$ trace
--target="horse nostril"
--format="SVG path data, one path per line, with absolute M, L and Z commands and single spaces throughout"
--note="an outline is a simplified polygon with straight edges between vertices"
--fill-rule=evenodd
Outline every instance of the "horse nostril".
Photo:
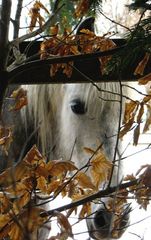
M 98 228 L 102 228 L 107 229 L 109 226 L 111 219 L 111 214 L 109 212 L 101 210 L 101 211 L 98 212 L 95 216 L 94 222 L 97 229 Z

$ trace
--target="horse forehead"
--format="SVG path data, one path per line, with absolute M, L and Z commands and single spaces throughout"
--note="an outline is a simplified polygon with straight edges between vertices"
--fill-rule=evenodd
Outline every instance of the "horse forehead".
M 92 96 L 94 97 L 98 95 L 98 93 L 95 87 L 90 84 L 69 84 L 71 85 L 67 85 L 66 89 L 66 93 L 70 100 L 71 97 L 71 99 L 78 98 L 88 101 L 89 97 L 91 100 Z

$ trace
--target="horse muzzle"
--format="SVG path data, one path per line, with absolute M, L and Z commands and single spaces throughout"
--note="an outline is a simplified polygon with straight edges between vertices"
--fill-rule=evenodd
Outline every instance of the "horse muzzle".
M 120 238 L 125 231 L 128 225 L 129 221 L 129 217 L 130 207 L 126 208 L 125 209 L 123 212 L 119 217 L 112 212 L 110 212 L 106 209 L 98 209 L 92 219 L 92 216 L 87 218 L 87 224 L 90 237 L 97 240 L 104 239 L 116 239 Z

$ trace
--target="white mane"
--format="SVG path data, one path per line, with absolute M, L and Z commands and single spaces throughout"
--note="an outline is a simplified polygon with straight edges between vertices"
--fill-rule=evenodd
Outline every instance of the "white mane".
M 38 139 L 41 145 L 42 151 L 45 154 L 49 152 L 54 146 L 58 147 L 58 142 L 63 141 L 67 141 L 66 144 L 68 144 L 69 139 L 62 139 L 60 135 L 62 135 L 61 123 L 60 121 L 66 122 L 67 116 L 61 116 L 63 113 L 63 108 L 68 107 L 64 104 L 69 105 L 71 100 L 74 98 L 79 98 L 84 101 L 88 109 L 88 113 L 90 118 L 96 118 L 100 115 L 106 113 L 105 108 L 113 108 L 113 115 L 110 116 L 112 121 L 115 113 L 114 108 L 119 108 L 117 101 L 121 100 L 119 95 L 120 91 L 119 83 L 100 83 L 95 86 L 91 84 L 70 84 L 64 85 L 60 84 L 50 85 L 32 85 L 24 86 L 28 92 L 28 105 L 27 109 L 23 111 L 23 118 L 26 124 L 28 124 L 28 118 L 34 123 L 34 127 L 36 130 L 39 126 L 38 135 Z M 71 122 L 72 125 L 67 127 L 70 132 L 75 126 Z M 101 123 L 103 128 L 106 122 Z M 70 111 L 65 114 L 69 115 Z M 58 152 L 58 148 L 56 151 Z M 60 154 L 64 155 L 63 153 Z

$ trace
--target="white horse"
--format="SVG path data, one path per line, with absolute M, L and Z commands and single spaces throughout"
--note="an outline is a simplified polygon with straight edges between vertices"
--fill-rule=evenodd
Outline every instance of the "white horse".
M 117 134 L 119 130 L 119 124 L 121 121 L 120 115 L 123 110 L 124 103 L 121 93 L 120 84 L 117 82 L 114 83 L 84 84 L 74 84 L 42 85 L 24 86 L 28 92 L 28 105 L 22 114 L 22 118 L 26 126 L 34 126 L 34 129 L 38 129 L 38 136 L 37 137 L 39 145 L 43 154 L 49 155 L 49 159 L 58 159 L 63 158 L 65 161 L 70 159 L 75 163 L 78 168 L 82 168 L 88 161 L 88 155 L 84 152 L 84 147 L 88 147 L 92 149 L 97 149 L 98 143 L 102 144 L 104 150 L 107 157 L 112 161 L 116 151 L 119 159 L 121 150 L 121 146 L 120 141 L 116 150 L 117 137 Z M 87 219 L 87 223 L 90 236 L 95 239 L 108 239 L 111 219 L 113 217 L 105 210 L 105 205 L 96 204 L 92 203 L 92 208 L 95 213 L 91 217 Z M 122 177 L 122 167 L 119 161 L 119 165 L 116 165 L 114 169 L 111 185 L 117 186 Z M 122 223 L 125 226 L 128 216 L 125 216 Z M 107 201 L 105 199 L 101 201 Z

